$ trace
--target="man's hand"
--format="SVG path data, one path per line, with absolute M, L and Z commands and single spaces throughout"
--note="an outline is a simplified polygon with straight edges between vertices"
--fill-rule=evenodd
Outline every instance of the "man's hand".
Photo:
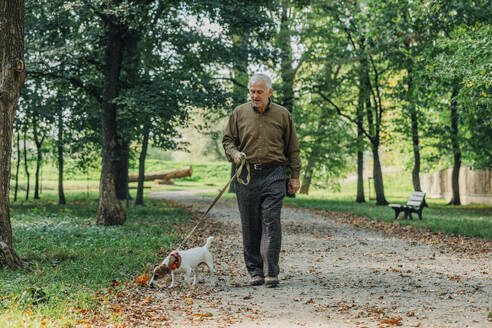
M 242 152 L 236 152 L 233 159 L 235 164 L 238 165 L 242 164 L 241 163 L 241 159 L 243 158 L 246 159 L 246 154 Z
M 300 180 L 298 179 L 291 179 L 289 180 L 288 189 L 288 193 L 292 195 L 293 194 L 294 194 L 299 190 L 300 186 Z

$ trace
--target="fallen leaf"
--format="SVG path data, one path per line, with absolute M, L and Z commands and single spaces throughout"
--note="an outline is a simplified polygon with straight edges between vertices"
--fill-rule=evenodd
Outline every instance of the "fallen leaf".
M 138 284 L 143 285 L 147 285 L 148 282 L 150 278 L 148 273 L 144 273 L 144 274 L 138 277 L 136 281 L 137 283 Z

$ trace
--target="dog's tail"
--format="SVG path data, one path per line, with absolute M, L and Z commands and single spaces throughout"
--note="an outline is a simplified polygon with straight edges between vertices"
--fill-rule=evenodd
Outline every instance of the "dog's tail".
M 205 248 L 209 248 L 210 245 L 212 240 L 214 239 L 213 237 L 209 237 L 207 240 L 205 245 L 204 246 Z

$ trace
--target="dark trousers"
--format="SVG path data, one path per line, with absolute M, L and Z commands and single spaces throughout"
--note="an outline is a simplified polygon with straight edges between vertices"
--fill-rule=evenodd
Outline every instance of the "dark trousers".
M 281 166 L 273 168 L 260 170 L 251 169 L 251 179 L 249 185 L 244 185 L 235 180 L 237 200 L 241 218 L 245 264 L 250 275 L 263 277 L 267 276 L 276 278 L 279 273 L 279 257 L 281 246 L 281 224 L 280 220 L 282 203 L 282 199 L 286 195 L 285 172 L 285 167 Z M 244 181 L 246 178 L 246 173 L 244 169 L 241 176 Z

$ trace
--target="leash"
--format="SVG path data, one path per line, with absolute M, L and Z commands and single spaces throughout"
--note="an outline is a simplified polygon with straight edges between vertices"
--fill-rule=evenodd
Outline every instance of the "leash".
M 250 180 L 250 164 L 246 161 L 246 157 L 242 155 L 241 160 L 241 165 L 237 168 L 235 173 L 226 184 L 213 201 L 209 206 L 205 213 L 200 217 L 199 221 L 188 234 L 184 240 L 180 243 L 176 249 L 180 249 L 180 248 L 192 235 L 196 229 L 202 222 L 203 220 L 224 193 L 228 186 L 232 183 L 233 179 L 237 177 L 237 179 L 240 183 L 245 185 L 249 184 Z M 244 167 L 246 165 L 247 173 L 247 177 L 245 182 L 240 176 Z

